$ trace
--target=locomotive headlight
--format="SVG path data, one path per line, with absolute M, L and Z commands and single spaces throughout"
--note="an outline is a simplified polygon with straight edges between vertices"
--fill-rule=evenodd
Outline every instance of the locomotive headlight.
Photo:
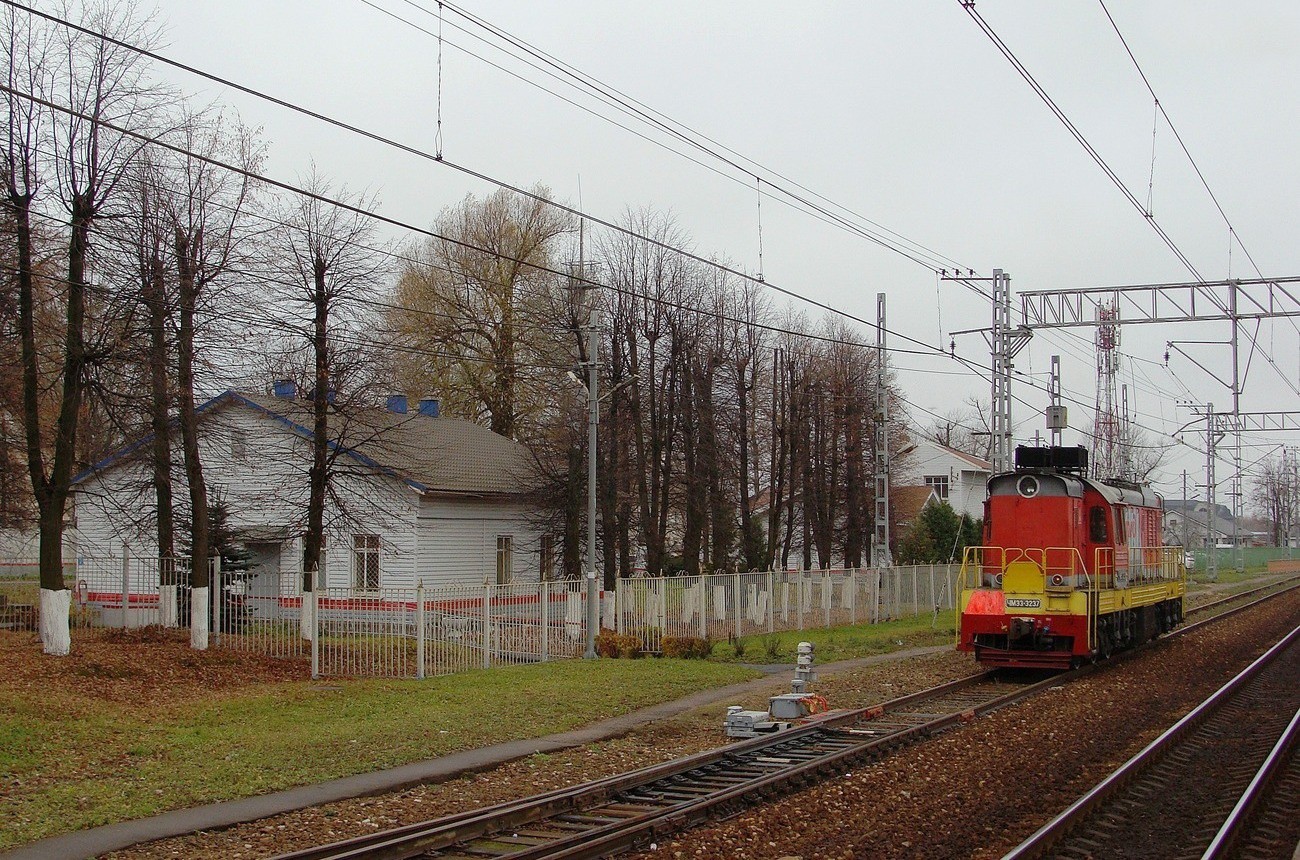
M 1017 491 L 1023 498 L 1032 498 L 1036 496 L 1041 488 L 1035 476 L 1027 475 L 1020 478 L 1017 484 Z
M 1064 577 L 1060 574 L 1053 575 L 1051 580 L 1053 585 L 1058 586 L 1063 585 Z

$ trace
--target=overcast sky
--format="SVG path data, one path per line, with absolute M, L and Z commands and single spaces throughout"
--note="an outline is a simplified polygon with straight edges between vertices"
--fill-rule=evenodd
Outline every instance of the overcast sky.
M 1188 280 L 1189 273 L 954 0 L 868 0 L 797 4 L 766 2 L 539 2 L 458 0 L 468 11 L 772 170 L 982 275 L 1003 267 L 1021 290 Z M 700 254 L 727 258 L 744 271 L 758 271 L 758 214 L 753 180 L 695 152 L 703 167 L 558 98 L 551 89 L 592 109 L 593 103 L 476 38 L 487 34 L 445 10 L 441 100 L 443 154 L 450 160 L 515 185 L 542 183 L 591 214 L 615 221 L 630 206 L 672 211 Z M 1111 2 L 1110 11 L 1245 246 L 1267 277 L 1300 274 L 1297 214 L 1300 65 L 1300 6 L 1281 2 Z M 160 0 L 166 55 L 424 150 L 434 150 L 438 106 L 438 39 L 438 22 L 434 0 Z M 979 0 L 978 10 L 1138 198 L 1145 202 L 1152 174 L 1153 102 L 1097 0 Z M 989 325 L 988 302 L 909 259 L 766 198 L 762 210 L 765 279 L 869 320 L 879 291 L 887 292 L 890 329 L 946 349 L 949 331 Z M 426 227 L 443 207 L 493 186 L 172 71 L 181 87 L 231 104 L 270 141 L 269 174 L 292 182 L 312 161 L 337 183 L 378 193 L 384 215 Z M 1193 419 L 1175 398 L 1227 405 L 1230 392 L 1177 352 L 1164 368 L 1166 340 L 1225 340 L 1227 326 L 1125 327 L 1125 373 L 1140 425 L 1165 434 Z M 1223 221 L 1164 123 L 1156 131 L 1152 215 L 1207 279 L 1254 275 Z M 1090 329 L 1039 334 L 1016 365 L 1042 382 L 1052 353 L 1062 353 L 1072 426 L 1089 426 L 1095 386 Z M 952 360 L 899 355 L 900 380 L 920 425 L 972 394 L 987 399 L 988 386 Z M 1296 397 L 1266 360 L 1253 359 L 1242 409 L 1296 409 Z M 1300 336 L 1285 320 L 1263 325 L 1260 341 L 1292 385 L 1300 375 Z M 1042 392 L 1017 385 L 1016 437 L 1027 440 L 1041 427 Z M 1201 473 L 1203 457 L 1183 449 L 1158 476 L 1163 489 L 1180 496 L 1183 468 Z M 1211 370 L 1231 372 L 1226 346 L 1184 347 Z M 1246 462 L 1297 439 L 1275 434 L 1247 438 Z M 957 352 L 987 365 L 987 348 L 977 335 L 958 338 Z

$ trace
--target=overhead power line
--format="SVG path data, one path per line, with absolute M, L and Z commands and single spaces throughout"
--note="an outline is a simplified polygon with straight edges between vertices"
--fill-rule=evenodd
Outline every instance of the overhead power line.
M 1152 98 L 1156 109 L 1169 128 L 1225 224 L 1229 229 L 1231 238 L 1241 249 L 1259 277 L 1264 277 L 1262 272 L 1240 237 L 1205 177 L 1203 172 L 1193 156 L 1158 96 L 1114 18 L 1103 0 L 1098 0 L 1099 4 L 1119 39 Z
M 574 216 L 755 284 L 764 286 L 778 293 L 875 330 L 875 322 L 853 314 L 742 271 L 558 202 L 461 164 L 258 90 L 80 25 L 65 18 L 38 10 L 13 0 L 0 0 L 4 4 L 51 22 L 240 92 L 433 163 L 440 164 L 463 174 Z M 917 339 L 900 334 L 904 339 L 932 349 Z M 402 224 L 385 216 L 378 216 L 395 227 Z M 284 183 L 266 178 L 267 183 L 287 188 Z M 153 140 L 160 145 L 175 148 L 160 140 Z M 59 105 L 47 105 L 60 110 L 68 110 Z M 116 128 L 117 133 L 130 133 Z M 33 97 L 19 92 L 20 96 Z
M 1096 149 L 1082 132 L 1068 117 L 1010 48 L 983 18 L 975 7 L 975 0 L 957 0 L 973 20 L 1062 124 L 1144 219 L 1179 260 L 1197 280 L 1204 280 L 1194 265 Z
M 0 0 L 8 5 L 138 53 L 142 55 L 362 136 L 453 168 L 466 174 L 600 225 L 612 230 L 745 280 L 771 288 L 779 293 L 874 329 L 875 323 L 795 292 L 671 245 L 569 207 L 420 150 L 206 72 L 123 42 L 10 0 Z M 394 226 L 455 243 L 487 253 L 491 251 L 404 223 L 394 218 L 354 207 L 265 176 L 249 174 L 270 186 L 305 195 L 331 205 L 337 205 Z M 974 371 L 980 364 L 955 356 L 909 336 L 894 332 L 896 336 L 923 348 L 911 354 L 938 355 L 953 358 Z M 203 157 L 165 142 L 100 122 L 105 127 L 193 157 Z M 211 159 L 203 159 L 219 167 L 238 171 L 234 166 Z M 76 115 L 67 108 L 46 102 L 47 107 Z M 534 267 L 562 276 L 569 274 L 541 267 Z M 29 94 L 5 89 L 21 97 L 34 98 Z M 594 284 L 614 289 L 610 284 Z

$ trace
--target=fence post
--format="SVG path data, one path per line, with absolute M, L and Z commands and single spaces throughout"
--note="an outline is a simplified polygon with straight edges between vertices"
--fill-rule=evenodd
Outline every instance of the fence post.
M 130 562 L 131 558 L 129 548 L 124 541 L 123 546 L 123 552 L 121 582 L 122 628 L 126 629 L 128 625 L 130 586 Z
M 320 646 L 321 632 L 319 619 L 318 587 L 318 580 L 317 571 L 313 570 L 310 572 L 311 584 L 311 590 L 306 598 L 309 602 L 309 622 L 311 630 L 311 673 L 313 679 L 320 679 Z
M 733 573 L 733 609 L 735 617 L 734 626 L 734 636 L 738 641 L 742 634 L 742 593 L 741 574 Z
M 919 572 L 916 566 L 912 567 L 912 614 L 916 615 L 920 613 L 919 604 Z
M 832 598 L 831 600 L 832 578 L 828 568 L 823 575 L 823 588 L 822 599 L 824 610 L 824 627 L 829 628 L 831 624 Z
M 868 616 L 869 623 L 873 624 L 878 623 L 879 619 L 880 591 L 882 572 L 879 567 L 873 567 L 869 579 L 868 597 L 870 606 Z
M 210 591 L 213 603 L 213 638 L 219 647 L 222 641 L 221 637 L 224 602 L 224 592 L 222 586 L 222 574 L 221 559 L 219 554 L 211 561 L 209 574 L 210 582 L 212 587 Z
M 802 631 L 804 627 L 804 571 L 801 570 L 796 573 L 796 602 L 798 622 L 798 630 Z
M 624 635 L 625 631 L 624 613 L 627 606 L 635 602 L 631 594 L 631 589 L 627 579 L 620 577 L 615 580 L 614 601 L 614 629 L 618 635 Z
M 484 597 L 482 613 L 482 628 L 483 668 L 490 668 L 492 656 L 491 651 L 492 644 L 491 629 L 491 613 L 492 583 L 490 579 L 485 578 L 484 585 Z
M 415 613 L 416 629 L 416 679 L 424 679 L 426 675 L 426 643 L 425 600 L 423 580 L 419 579 L 416 585 L 416 609 Z
M 542 662 L 547 662 L 549 657 L 549 614 L 550 608 L 549 581 L 543 579 L 539 584 L 539 598 L 540 644 L 540 658 Z
M 767 595 L 768 599 L 767 604 L 767 633 L 774 633 L 774 608 L 775 600 L 774 577 L 774 571 L 768 570 L 766 577 Z
M 849 601 L 850 607 L 850 621 L 851 625 L 856 625 L 857 621 L 856 605 L 858 597 L 857 592 L 858 587 L 857 578 L 858 570 L 855 568 L 849 571 L 849 582 L 848 584 L 850 597 Z
M 708 599 L 706 587 L 706 578 L 704 574 L 700 574 L 698 578 L 698 586 L 699 594 L 698 607 L 700 615 L 699 625 L 699 638 L 703 639 L 707 637 L 707 613 Z

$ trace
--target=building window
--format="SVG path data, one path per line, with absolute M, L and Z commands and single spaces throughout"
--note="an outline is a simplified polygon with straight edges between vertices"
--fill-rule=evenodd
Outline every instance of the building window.
M 353 553 L 354 583 L 355 588 L 359 590 L 375 590 L 379 588 L 380 570 L 380 539 L 378 535 L 354 535 L 354 549 Z
M 496 581 L 499 586 L 509 583 L 512 579 L 513 549 L 513 537 L 509 535 L 499 535 L 497 539 L 496 564 Z
M 539 555 L 540 559 L 540 576 L 542 580 L 549 580 L 553 578 L 554 556 L 554 537 L 551 535 L 542 535 L 540 538 Z
M 946 475 L 930 475 L 924 477 L 924 481 L 925 485 L 932 488 L 940 500 L 949 500 L 949 477 Z

